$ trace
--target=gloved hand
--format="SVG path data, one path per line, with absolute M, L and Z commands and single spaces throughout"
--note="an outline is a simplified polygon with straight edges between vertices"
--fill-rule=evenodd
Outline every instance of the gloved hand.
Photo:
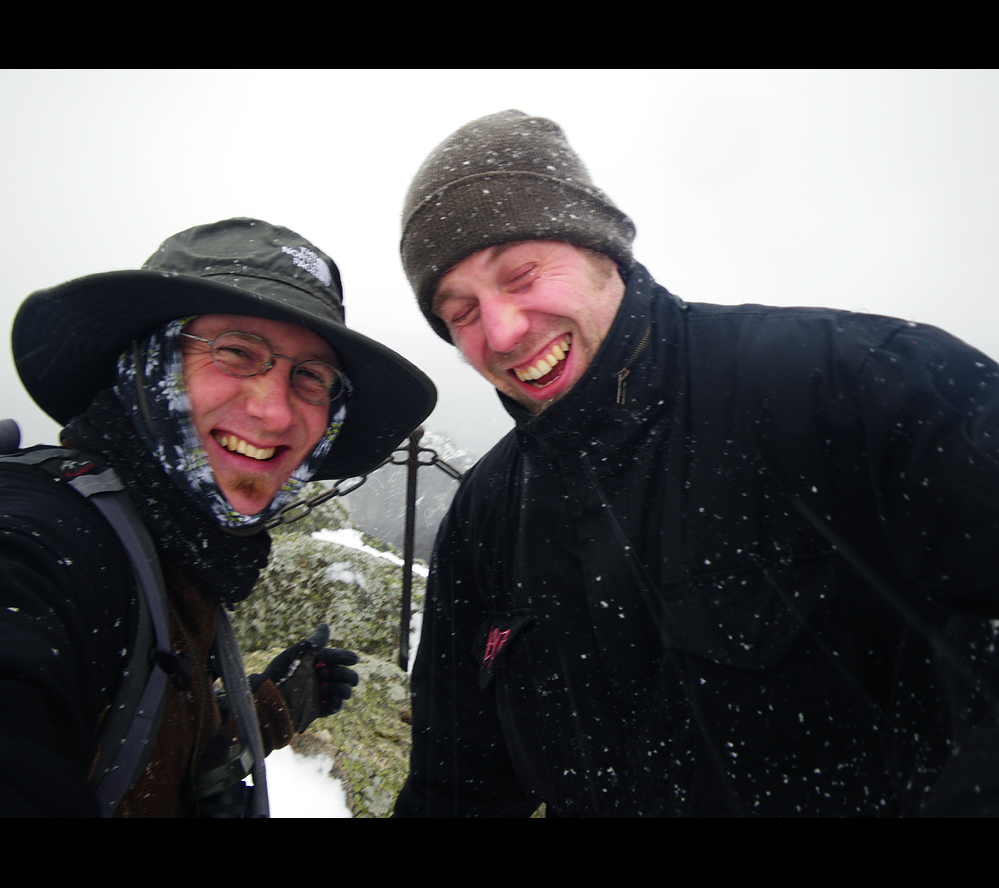
M 323 622 L 312 636 L 290 647 L 275 658 L 264 671 L 259 682 L 250 681 L 254 688 L 267 679 L 273 680 L 289 707 L 295 730 L 302 734 L 315 718 L 328 716 L 340 710 L 358 683 L 358 674 L 347 667 L 357 663 L 358 658 L 355 652 L 326 647 L 330 634 L 329 626 Z

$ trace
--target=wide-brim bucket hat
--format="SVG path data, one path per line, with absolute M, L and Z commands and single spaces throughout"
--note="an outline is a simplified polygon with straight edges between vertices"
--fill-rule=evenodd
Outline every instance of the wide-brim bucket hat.
M 47 414 L 63 425 L 86 410 L 96 395 L 114 383 L 118 358 L 126 348 L 167 321 L 193 315 L 220 314 L 242 315 L 297 324 L 318 333 L 333 347 L 352 386 L 344 424 L 314 480 L 339 479 L 363 475 L 378 466 L 430 414 L 436 402 L 436 388 L 423 372 L 390 348 L 345 326 L 340 274 L 332 259 L 292 230 L 254 219 L 238 218 L 192 228 L 167 239 L 141 269 L 95 274 L 32 293 L 21 306 L 12 325 L 12 349 L 17 370 L 28 393 Z

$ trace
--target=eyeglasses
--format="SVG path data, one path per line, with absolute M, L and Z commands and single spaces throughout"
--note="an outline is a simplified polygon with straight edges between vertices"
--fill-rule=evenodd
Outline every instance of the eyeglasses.
M 276 357 L 292 362 L 291 383 L 294 390 L 304 401 L 317 404 L 329 403 L 337 400 L 346 392 L 350 392 L 350 386 L 345 376 L 336 368 L 322 361 L 312 359 L 297 363 L 289 357 L 273 353 L 267 341 L 252 334 L 233 331 L 223 333 L 210 340 L 185 332 L 180 335 L 209 345 L 211 357 L 215 365 L 228 375 L 236 377 L 250 377 L 266 373 L 274 367 Z

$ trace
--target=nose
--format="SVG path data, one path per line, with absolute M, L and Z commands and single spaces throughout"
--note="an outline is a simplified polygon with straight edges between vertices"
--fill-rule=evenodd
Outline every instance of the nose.
M 529 327 L 529 319 L 513 297 L 500 293 L 481 299 L 479 306 L 482 330 L 488 346 L 494 352 L 504 354 L 512 352 L 528 331 Z
M 291 382 L 291 364 L 276 362 L 269 370 L 251 377 L 245 377 L 246 388 L 246 408 L 249 414 L 260 420 L 266 431 L 282 431 L 290 425 L 293 419 L 294 406 L 293 401 L 295 396 Z

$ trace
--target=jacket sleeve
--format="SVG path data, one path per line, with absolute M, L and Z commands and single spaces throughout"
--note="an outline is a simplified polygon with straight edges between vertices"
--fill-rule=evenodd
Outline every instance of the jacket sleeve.
M 477 665 L 472 654 L 475 637 L 485 616 L 462 532 L 463 521 L 456 514 L 457 498 L 440 530 L 430 572 L 420 642 L 412 677 L 413 735 L 410 774 L 396 802 L 393 817 L 527 817 L 539 804 L 521 790 L 514 773 L 490 690 L 479 690 Z
M 129 603 L 134 597 L 134 585 L 121 544 L 93 508 L 82 498 L 47 481 L 40 486 L 22 473 L 33 470 L 21 468 L 0 474 L 0 639 L 0 813 L 4 816 L 98 816 L 97 804 L 88 785 L 88 773 L 96 752 L 97 729 L 129 643 Z
M 294 737 L 294 726 L 290 711 L 281 693 L 271 680 L 263 682 L 253 695 L 253 699 L 260 729 L 265 755 L 269 755 L 273 750 L 286 747 Z
M 879 511 L 892 553 L 906 579 L 905 598 L 916 608 L 909 619 L 928 639 L 936 654 L 938 674 L 945 676 L 946 708 L 953 743 L 952 754 L 922 808 L 926 815 L 999 816 L 999 666 L 995 652 L 999 625 L 999 365 L 948 334 L 930 327 L 903 326 L 881 349 L 873 350 L 860 393 L 866 428 L 878 428 L 878 435 L 869 435 L 872 472 L 880 479 L 877 488 Z
M 878 479 L 878 506 L 896 561 L 905 565 L 923 597 L 936 598 L 959 611 L 999 616 L 999 365 L 952 336 L 930 327 L 905 327 L 873 354 L 862 378 L 860 395 L 866 427 L 877 432 L 868 436 L 871 466 Z

